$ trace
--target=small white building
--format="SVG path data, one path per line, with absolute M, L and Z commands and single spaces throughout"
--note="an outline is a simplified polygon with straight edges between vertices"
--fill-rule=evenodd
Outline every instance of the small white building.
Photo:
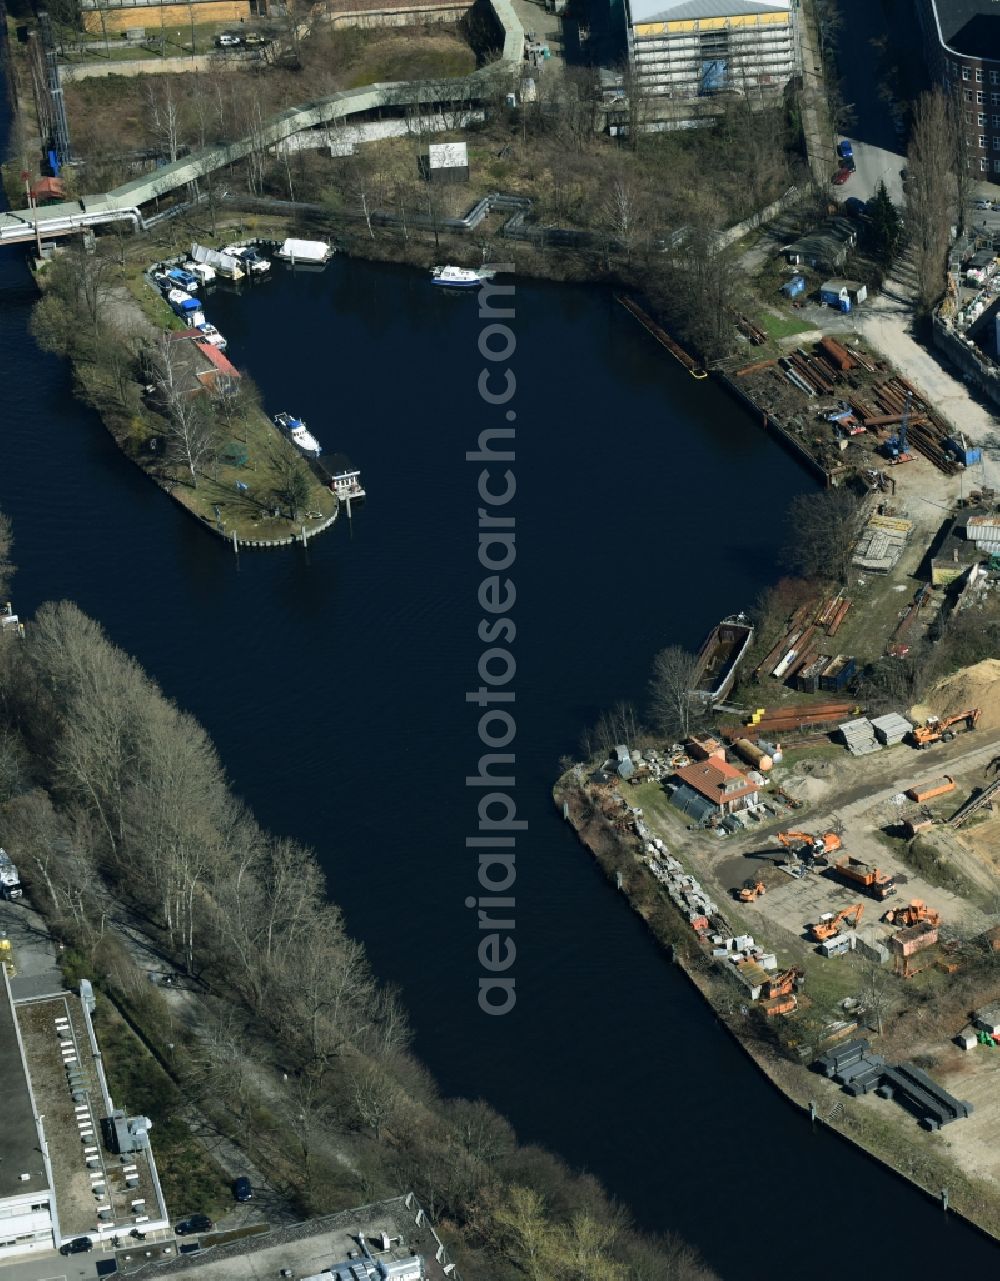
M 428 151 L 428 177 L 431 182 L 447 183 L 452 182 L 467 182 L 470 174 L 467 142 L 450 142 L 430 145 Z

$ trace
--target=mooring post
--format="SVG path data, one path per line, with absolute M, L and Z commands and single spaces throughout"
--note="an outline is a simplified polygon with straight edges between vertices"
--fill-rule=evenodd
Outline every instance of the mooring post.
M 306 530 L 303 523 L 300 527 L 303 546 L 305 546 L 307 541 Z
M 569 820 L 569 810 L 568 801 L 564 800 L 562 809 L 563 811 L 563 816 L 564 820 Z
M 616 887 L 620 892 L 623 888 L 623 877 L 620 869 L 615 872 L 616 880 Z
M 817 1106 L 815 1101 L 811 1099 L 809 1102 L 810 1122 L 814 1125 L 817 1117 Z
M 943 1188 L 941 1191 L 942 1208 L 946 1213 L 949 1208 L 949 1192 L 947 1188 Z
M 238 542 L 236 530 L 234 529 L 232 533 L 232 541 L 234 553 L 238 563 Z

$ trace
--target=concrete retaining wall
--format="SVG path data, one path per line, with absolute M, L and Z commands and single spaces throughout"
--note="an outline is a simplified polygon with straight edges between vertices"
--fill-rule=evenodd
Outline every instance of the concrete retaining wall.
M 198 55 L 147 59 L 124 59 L 120 60 L 102 59 L 80 64 L 60 64 L 60 78 L 63 83 L 85 80 L 91 78 L 114 76 L 133 77 L 137 75 L 160 74 L 177 74 L 206 71 L 219 68 L 219 59 L 212 55 Z M 225 62 L 225 69 L 248 69 L 254 66 L 254 62 L 233 59 Z
M 945 322 L 935 315 L 932 327 L 933 345 L 940 351 L 993 403 L 1000 406 L 1000 370 L 984 356 L 978 347 L 970 346 Z
M 417 27 L 429 24 L 459 23 L 472 7 L 474 0 L 458 0 L 458 2 L 424 6 L 416 4 L 412 8 L 377 10 L 356 10 L 334 11 L 325 19 L 334 29 L 353 28 Z

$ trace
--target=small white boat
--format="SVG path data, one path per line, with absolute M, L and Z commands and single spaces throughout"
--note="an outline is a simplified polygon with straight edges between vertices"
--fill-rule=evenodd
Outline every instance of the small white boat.
M 265 274 L 271 270 L 271 262 L 261 255 L 254 245 L 231 245 L 225 247 L 222 252 L 238 259 L 243 265 L 247 273 L 251 275 Z
M 468 269 L 452 265 L 436 266 L 432 269 L 432 284 L 460 288 L 477 288 L 485 281 L 491 279 L 495 273 L 488 268 Z
M 192 303 L 197 306 L 195 298 L 188 292 L 180 288 L 172 287 L 166 292 L 166 298 L 169 303 L 174 306 L 184 308 L 190 308 Z
M 305 422 L 283 411 L 275 416 L 273 420 L 276 425 L 286 432 L 294 444 L 308 456 L 318 458 L 321 454 L 322 450 L 318 441 L 307 429 Z
M 208 322 L 197 326 L 205 342 L 223 351 L 227 346 L 227 341 L 217 328 Z

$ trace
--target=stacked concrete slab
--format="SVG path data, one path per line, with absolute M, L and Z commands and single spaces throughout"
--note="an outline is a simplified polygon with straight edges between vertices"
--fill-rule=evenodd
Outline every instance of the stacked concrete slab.
M 863 756 L 881 750 L 882 744 L 877 741 L 872 723 L 866 718 L 859 718 L 842 724 L 838 728 L 849 751 L 856 756 Z
M 896 1099 L 916 1114 L 924 1128 L 935 1130 L 954 1120 L 969 1116 L 973 1110 L 973 1104 L 954 1097 L 913 1064 L 907 1062 L 894 1066 L 887 1064 L 882 1056 L 872 1053 L 867 1039 L 857 1038 L 829 1051 L 814 1062 L 814 1068 L 843 1086 L 848 1095 L 855 1097 L 875 1091 L 887 1099 Z
M 894 518 L 876 516 L 870 518 L 858 540 L 852 561 L 856 567 L 872 572 L 888 573 L 899 559 L 906 544 L 912 527 L 911 522 Z
M 913 725 L 898 713 L 893 712 L 872 719 L 870 723 L 879 742 L 886 746 L 891 746 L 901 743 L 912 730 Z

